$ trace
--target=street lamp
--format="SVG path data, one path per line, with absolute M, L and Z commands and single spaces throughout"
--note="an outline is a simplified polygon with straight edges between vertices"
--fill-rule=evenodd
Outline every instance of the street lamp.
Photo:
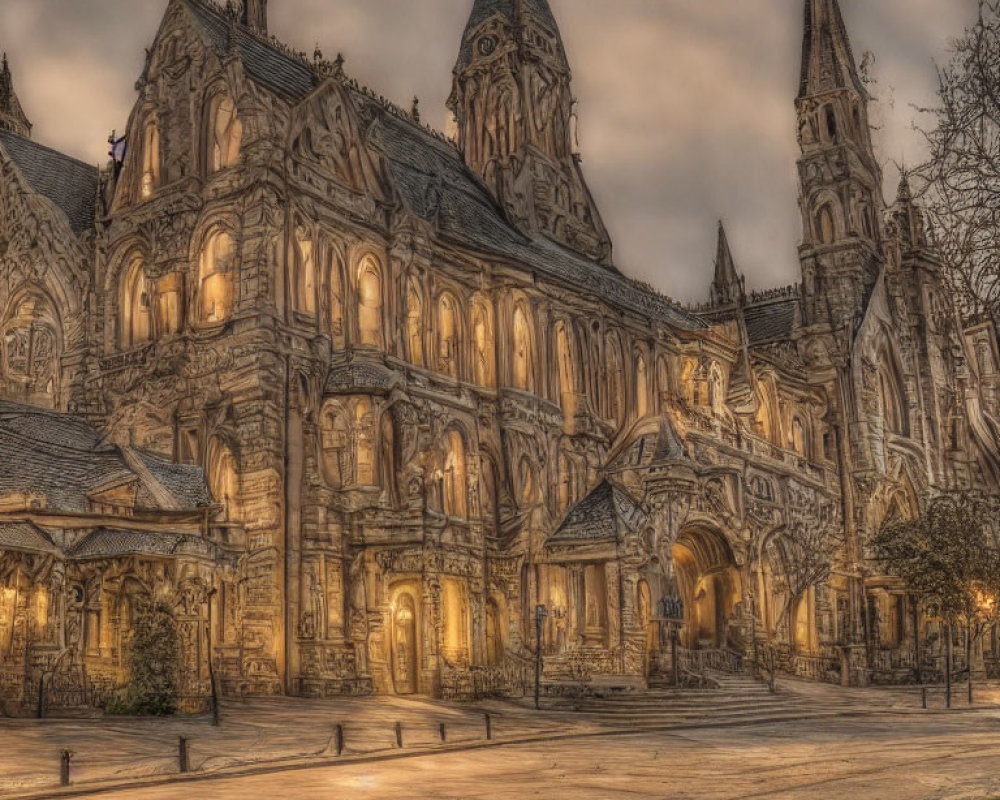
M 542 661 L 542 625 L 548 614 L 545 604 L 538 604 L 535 610 L 536 640 L 535 676 L 534 699 L 536 711 L 540 709 L 540 688 Z

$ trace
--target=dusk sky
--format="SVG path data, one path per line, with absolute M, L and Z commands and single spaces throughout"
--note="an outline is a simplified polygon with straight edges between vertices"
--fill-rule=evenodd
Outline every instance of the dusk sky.
M 797 88 L 802 30 L 802 0 L 551 0 L 570 57 L 580 109 L 584 171 L 614 240 L 617 267 L 681 300 L 704 300 L 711 277 L 717 218 L 724 218 L 738 267 L 747 274 L 749 288 L 766 288 L 796 281 L 800 228 L 796 197 L 794 96 Z M 0 48 L 8 52 L 17 90 L 38 141 L 93 163 L 104 162 L 110 129 L 123 130 L 135 97 L 134 83 L 168 0 L 0 0 Z M 452 70 L 472 0 L 270 0 L 272 33 L 310 55 L 317 42 L 329 58 L 342 51 L 348 73 L 406 108 L 416 93 L 426 122 L 444 130 Z M 892 201 L 898 176 L 893 163 L 916 163 L 923 155 L 912 106 L 932 104 L 936 85 L 935 62 L 946 59 L 949 41 L 974 19 L 976 0 L 841 0 L 857 56 L 873 51 L 879 156 L 887 170 L 887 199 Z

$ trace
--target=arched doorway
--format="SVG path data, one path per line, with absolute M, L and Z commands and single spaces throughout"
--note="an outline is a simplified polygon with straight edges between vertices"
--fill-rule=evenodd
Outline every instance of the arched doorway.
M 681 634 L 681 644 L 691 649 L 721 649 L 735 645 L 730 636 L 730 624 L 741 595 L 740 581 L 731 549 L 723 537 L 717 532 L 704 528 L 692 528 L 681 533 L 673 547 L 673 557 L 681 595 L 684 605 L 685 624 Z
M 418 678 L 419 655 L 418 650 L 418 624 L 417 603 L 413 595 L 407 588 L 398 592 L 391 607 L 391 663 L 393 684 L 396 694 L 404 695 L 417 694 L 419 685 Z

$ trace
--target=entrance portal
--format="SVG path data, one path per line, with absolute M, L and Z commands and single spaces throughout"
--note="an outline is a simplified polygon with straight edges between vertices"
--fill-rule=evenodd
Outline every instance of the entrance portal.
M 415 694 L 418 690 L 417 668 L 418 660 L 417 635 L 418 635 L 416 605 L 413 596 L 408 592 L 402 592 L 397 597 L 392 609 L 392 625 L 391 648 L 393 682 L 396 693 L 402 695 Z
M 730 624 L 741 595 L 739 575 L 729 545 L 721 535 L 708 529 L 692 529 L 682 533 L 673 547 L 673 557 L 680 590 L 684 605 L 685 624 L 681 634 L 682 645 L 691 649 L 721 649 L 738 646 L 729 633 Z

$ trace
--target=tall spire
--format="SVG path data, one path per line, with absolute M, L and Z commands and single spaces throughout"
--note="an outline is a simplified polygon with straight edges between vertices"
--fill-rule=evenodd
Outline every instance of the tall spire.
M 453 90 L 448 103 L 458 126 L 459 144 L 468 167 L 484 181 L 513 222 L 526 233 L 543 235 L 574 251 L 603 264 L 611 265 L 611 241 L 586 183 L 574 145 L 576 116 L 571 88 L 571 72 L 558 27 L 547 0 L 475 0 L 464 34 L 455 68 Z
M 13 81 L 6 53 L 4 53 L 0 65 L 0 130 L 7 130 L 26 138 L 30 138 L 32 125 L 26 117 L 13 87 Z
M 860 78 L 845 24 L 838 0 L 805 0 L 805 25 L 799 98 L 841 89 L 852 89 L 867 98 L 867 93 Z
M 744 297 L 744 282 L 742 277 L 738 274 L 729 244 L 723 222 L 719 220 L 717 252 L 715 266 L 715 274 L 711 289 L 711 301 L 713 306 L 726 306 L 738 303 Z

